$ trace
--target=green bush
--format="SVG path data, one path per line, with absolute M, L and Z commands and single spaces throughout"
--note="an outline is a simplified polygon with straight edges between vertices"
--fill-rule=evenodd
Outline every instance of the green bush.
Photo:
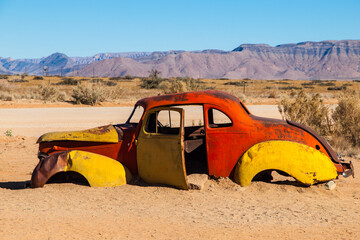
M 13 133 L 11 129 L 9 129 L 4 132 L 5 136 L 12 137 L 13 135 Z

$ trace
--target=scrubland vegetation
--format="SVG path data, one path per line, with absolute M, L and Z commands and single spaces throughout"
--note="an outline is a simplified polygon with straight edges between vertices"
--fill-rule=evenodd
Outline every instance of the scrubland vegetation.
M 238 97 L 247 104 L 277 104 L 284 119 L 294 120 L 312 128 L 328 139 L 333 146 L 341 152 L 354 156 L 359 152 L 360 140 L 360 80 L 337 81 L 333 80 L 314 80 L 310 81 L 288 80 L 262 80 L 240 79 L 196 79 L 188 77 L 168 78 L 162 78 L 160 71 L 152 70 L 147 78 L 139 78 L 128 75 L 124 77 L 97 77 L 93 78 L 89 77 L 34 76 L 22 75 L 17 76 L 9 75 L 0 75 L 0 102 L 21 102 L 60 103 L 93 105 L 107 103 L 131 105 L 140 98 L 163 94 L 210 89 L 215 89 L 227 92 Z
M 355 91 L 344 93 L 339 97 L 337 106 L 333 107 L 326 105 L 320 95 L 321 94 L 307 94 L 303 91 L 294 94 L 292 98 L 288 97 L 282 99 L 278 105 L 278 108 L 283 118 L 298 122 L 310 127 L 327 138 L 327 139 L 337 151 L 352 157 L 359 157 L 360 143 L 360 98 L 359 93 Z
M 51 102 L 63 102 L 87 104 L 97 104 L 101 102 L 111 102 L 116 103 L 133 102 L 140 98 L 161 94 L 174 93 L 210 89 L 215 89 L 227 92 L 238 97 L 243 101 L 249 104 L 278 104 L 282 98 L 287 97 L 291 98 L 301 91 L 308 94 L 319 94 L 319 98 L 323 99 L 324 103 L 336 103 L 342 93 L 352 91 L 359 92 L 360 80 L 346 81 L 322 80 L 305 81 L 283 80 L 274 80 L 228 79 L 224 78 L 220 79 L 196 79 L 188 77 L 168 78 L 162 78 L 160 71 L 154 70 L 150 72 L 148 77 L 140 78 L 128 75 L 124 77 L 113 77 L 109 78 L 101 77 L 66 77 L 54 76 L 0 75 L 0 101 L 14 101 L 27 100 Z M 81 93 L 86 98 L 96 98 L 88 101 L 79 101 Z

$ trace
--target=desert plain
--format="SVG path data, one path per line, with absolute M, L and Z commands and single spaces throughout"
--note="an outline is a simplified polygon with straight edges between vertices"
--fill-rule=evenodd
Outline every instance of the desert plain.
M 160 239 L 360 239 L 360 181 L 358 177 L 345 178 L 341 176 L 336 181 L 336 188 L 330 191 L 325 189 L 323 183 L 308 187 L 299 186 L 292 178 L 281 177 L 275 174 L 272 183 L 254 182 L 248 187 L 242 188 L 229 178 L 208 179 L 203 190 L 179 190 L 171 187 L 149 185 L 139 180 L 120 187 L 93 188 L 88 186 L 69 183 L 53 183 L 37 189 L 25 188 L 31 177 L 32 170 L 38 162 L 36 141 L 38 136 L 48 131 L 82 129 L 113 123 L 124 122 L 132 109 L 128 106 L 106 107 L 62 107 L 45 105 L 32 108 L 15 106 L 0 107 L 0 239 Z M 248 105 L 249 110 L 256 115 L 276 118 L 280 118 L 276 105 Z M 360 168 L 360 160 L 352 159 L 356 171 Z M 8 129 L 12 129 L 12 137 L 2 134 Z

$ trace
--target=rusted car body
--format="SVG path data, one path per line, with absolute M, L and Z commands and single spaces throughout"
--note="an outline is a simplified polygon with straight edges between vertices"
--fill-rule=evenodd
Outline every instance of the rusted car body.
M 84 175 L 91 186 L 117 186 L 127 183 L 132 175 L 138 175 L 148 183 L 166 184 L 184 189 L 188 188 L 187 175 L 193 173 L 203 173 L 217 177 L 231 177 L 242 186 L 247 186 L 254 178 L 275 170 L 281 173 L 290 175 L 305 185 L 309 185 L 337 178 L 339 174 L 346 176 L 353 174 L 352 162 L 346 162 L 338 156 L 327 142 L 312 130 L 295 122 L 264 118 L 252 115 L 239 99 L 226 93 L 214 90 L 201 91 L 157 96 L 139 100 L 126 123 L 101 127 L 84 131 L 68 132 L 57 132 L 45 134 L 38 139 L 40 161 L 33 172 L 31 182 L 31 187 L 42 187 L 51 177 L 60 172 L 73 171 Z M 185 106 L 197 106 L 201 108 L 202 119 L 198 124 L 190 123 L 184 118 L 190 115 Z M 134 119 L 137 114 L 138 119 Z

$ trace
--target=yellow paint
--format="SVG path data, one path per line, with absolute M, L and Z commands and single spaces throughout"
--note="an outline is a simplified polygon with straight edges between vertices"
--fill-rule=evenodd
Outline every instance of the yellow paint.
M 183 189 L 188 189 L 184 160 L 183 141 L 183 110 L 178 108 L 161 107 L 148 111 L 144 123 L 146 123 L 149 115 L 150 114 L 156 111 L 165 110 L 179 111 L 182 117 L 180 131 L 178 135 L 147 133 L 145 130 L 145 124 L 143 124 L 139 134 L 137 145 L 137 160 L 139 176 L 145 181 L 149 183 L 161 184 L 165 184 L 177 187 Z
M 68 153 L 68 163 L 64 170 L 65 171 L 73 171 L 79 173 L 85 177 L 89 183 L 91 187 L 105 187 L 120 186 L 125 184 L 131 180 L 132 176 L 131 172 L 124 166 L 119 162 L 111 158 L 106 157 L 101 155 L 87 152 L 83 151 L 77 151 L 75 150 Z
M 86 130 L 78 131 L 51 132 L 43 135 L 38 139 L 37 143 L 43 142 L 56 141 L 62 141 L 66 140 L 75 141 L 82 141 L 99 142 L 103 142 L 116 143 L 119 141 L 118 136 L 118 134 L 116 130 L 112 125 L 108 125 L 108 126 L 99 127 Z
M 242 186 L 249 186 L 254 176 L 260 172 L 271 169 L 276 170 L 280 170 L 287 173 L 303 184 L 307 185 L 311 185 L 317 182 L 322 182 L 337 178 L 337 172 L 335 166 L 327 156 L 319 151 L 306 145 L 287 141 L 270 141 L 257 144 L 252 147 L 246 152 L 243 155 L 237 164 L 234 175 L 234 180 Z

